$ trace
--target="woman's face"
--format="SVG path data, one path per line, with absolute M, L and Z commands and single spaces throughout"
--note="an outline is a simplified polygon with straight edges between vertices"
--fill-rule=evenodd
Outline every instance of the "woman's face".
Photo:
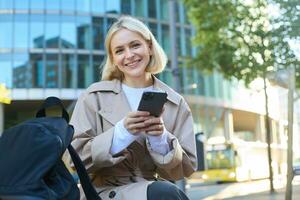
M 127 29 L 119 29 L 112 37 L 110 46 L 113 60 L 113 64 L 117 66 L 120 71 L 124 73 L 125 79 L 137 79 L 145 77 L 145 70 L 150 60 L 151 50 L 149 45 L 147 41 L 139 34 L 135 32 L 131 31 Z

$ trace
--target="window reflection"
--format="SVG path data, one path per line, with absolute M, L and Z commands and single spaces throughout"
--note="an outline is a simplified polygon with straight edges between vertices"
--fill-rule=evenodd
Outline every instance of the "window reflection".
M 162 46 L 165 51 L 167 55 L 170 55 L 170 39 L 169 26 L 167 25 L 162 25 Z
M 17 48 L 27 48 L 28 46 L 28 34 L 29 30 L 28 26 L 28 15 L 15 15 L 14 32 L 14 47 Z
M 45 0 L 31 0 L 30 2 L 30 6 L 31 10 L 43 10 L 45 7 Z
M 1 70 L 0 83 L 4 83 L 8 88 L 12 88 L 12 55 L 10 54 L 0 54 L 0 62 Z
M 169 19 L 169 13 L 168 0 L 160 0 L 160 15 L 162 20 L 168 21 Z
M 57 15 L 46 15 L 46 21 L 45 40 L 46 48 L 58 48 L 59 46 L 59 16 Z
M 42 88 L 44 84 L 44 69 L 43 65 L 44 65 L 43 59 L 43 55 L 41 54 L 30 54 L 30 61 L 31 71 L 30 69 L 31 77 L 31 82 L 29 86 L 29 87 L 38 88 Z
M 61 24 L 61 36 L 60 34 L 61 40 L 61 47 L 64 48 L 76 48 L 76 44 L 77 32 L 75 22 L 75 17 L 73 16 L 61 16 L 62 21 Z
M 143 17 L 145 16 L 144 11 L 145 5 L 143 0 L 134 0 L 135 4 L 134 14 L 135 16 L 139 16 Z
M 157 38 L 157 24 L 155 23 L 149 23 L 149 27 L 155 38 Z
M 44 15 L 30 15 L 30 42 L 30 48 L 43 48 L 44 46 L 44 31 L 43 33 L 44 27 Z
M 13 1 L 4 0 L 0 0 L 0 9 L 5 9 L 3 10 L 8 9 L 12 9 L 13 7 Z
M 130 16 L 131 12 L 131 8 L 132 4 L 131 6 L 131 0 L 121 0 L 121 13 L 125 14 L 129 14 Z
M 13 82 L 14 88 L 26 88 L 28 84 L 27 81 L 29 81 L 31 77 L 30 76 L 28 65 L 29 63 L 29 57 L 27 53 L 25 54 L 14 54 L 13 59 Z
M 27 10 L 29 6 L 29 0 L 14 0 L 14 6 L 16 10 Z
M 148 16 L 151 18 L 157 18 L 156 10 L 157 12 L 156 5 L 156 0 L 150 0 L 146 1 L 148 2 Z
M 77 7 L 77 11 L 80 12 L 90 12 L 90 0 L 77 0 L 76 3 Z
M 91 9 L 93 13 L 97 13 L 101 14 L 99 13 L 103 14 L 105 9 L 105 2 L 107 1 L 103 0 L 91 0 Z
M 61 0 L 61 10 L 64 11 L 68 11 L 73 12 L 75 11 L 75 7 L 76 3 L 75 0 Z
M 182 48 L 181 39 L 182 33 L 181 35 L 181 30 L 178 26 L 176 29 L 176 43 L 177 47 L 176 45 L 177 53 L 178 56 L 182 56 Z
M 0 48 L 12 48 L 12 39 L 13 33 L 12 20 L 12 15 L 1 15 L 0 20 Z M 4 30 L 6 31 L 1 31 Z
M 45 1 L 46 3 L 46 9 L 49 10 L 59 10 L 59 8 L 60 0 L 47 0 Z
M 120 0 L 109 0 L 111 1 L 106 1 L 106 13 L 113 13 L 115 14 L 120 13 Z
M 93 79 L 91 72 L 90 64 L 89 59 L 89 55 L 78 55 L 78 75 L 77 79 L 78 83 L 78 88 L 85 88 L 89 86 L 92 82 L 92 77 Z
M 90 17 L 88 17 L 78 16 L 77 21 L 78 21 L 77 30 L 77 36 L 78 48 L 83 49 L 91 49 L 92 43 L 91 25 L 91 21 Z
M 103 63 L 104 57 L 105 56 L 99 55 L 95 56 L 93 56 L 93 74 L 94 78 L 93 82 L 97 82 L 100 81 L 102 72 L 102 68 L 101 68 Z
M 45 77 L 45 87 L 48 88 L 57 88 L 58 86 L 58 79 L 59 75 L 58 70 L 58 55 L 56 54 L 46 54 Z
M 75 56 L 72 54 L 62 54 L 62 65 L 61 78 L 62 88 L 74 88 L 76 87 L 75 82 L 75 75 L 76 71 L 75 60 Z
M 192 47 L 191 43 L 192 37 L 191 29 L 185 29 L 185 35 L 186 39 L 185 37 L 186 48 L 186 52 L 187 56 L 191 57 L 192 55 Z
M 104 50 L 104 31 L 103 26 L 104 26 L 103 22 L 103 18 L 98 17 L 94 17 L 93 20 L 93 26 L 92 24 L 93 32 L 93 48 L 96 49 L 100 50 Z

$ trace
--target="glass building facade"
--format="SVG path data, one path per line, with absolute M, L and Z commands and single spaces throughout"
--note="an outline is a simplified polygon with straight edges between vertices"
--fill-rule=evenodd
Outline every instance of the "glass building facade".
M 105 58 L 104 40 L 107 30 L 117 17 L 124 14 L 135 16 L 146 23 L 170 58 L 171 50 L 169 0 L 164 0 L 0 0 L 0 81 L 13 91 L 18 97 L 15 101 L 18 105 L 7 106 L 5 110 L 5 126 L 7 127 L 21 120 L 26 116 L 32 116 L 21 109 L 15 114 L 15 107 L 27 104 L 29 99 L 40 101 L 48 95 L 55 95 L 56 93 L 48 93 L 44 91 L 60 90 L 60 94 L 68 94 L 73 90 L 79 91 L 87 87 L 94 82 L 99 81 L 101 74 L 101 64 Z M 194 34 L 194 30 L 187 17 L 185 8 L 181 1 L 177 1 L 175 6 L 176 28 L 176 40 L 181 87 L 183 95 L 201 97 L 211 97 L 216 99 L 231 100 L 231 91 L 228 83 L 217 73 L 205 76 L 193 66 L 188 66 L 185 58 L 192 57 L 196 54 L 196 50 L 192 45 L 191 39 Z M 211 119 L 206 119 L 201 116 L 206 116 L 206 110 L 201 107 L 199 102 L 194 100 L 190 104 L 195 114 L 195 124 L 198 129 L 203 129 L 200 124 L 204 124 Z M 169 63 L 164 72 L 157 76 L 173 88 L 174 84 L 173 74 Z M 65 99 L 71 101 L 77 99 L 77 92 Z M 64 100 L 64 95 L 60 96 Z M 198 109 L 202 109 L 201 114 Z
M 85 88 L 93 82 L 98 81 L 101 72 L 99 67 L 105 58 L 104 44 L 105 34 L 113 21 L 122 14 L 137 16 L 148 25 L 168 55 L 170 55 L 170 33 L 168 0 L 0 0 L 0 45 L 0 61 L 1 73 L 0 82 L 11 88 Z M 178 53 L 180 67 L 184 67 L 184 57 L 193 55 L 195 51 L 192 47 L 190 38 L 193 34 L 193 30 L 187 19 L 184 6 L 180 3 L 176 3 L 176 20 Z M 180 71 L 183 75 L 182 84 L 192 86 L 183 87 L 185 92 L 200 94 L 204 94 L 204 89 L 200 87 L 191 87 L 196 84 L 202 85 L 203 77 L 192 68 Z M 172 76 L 171 71 L 168 67 L 160 78 L 172 85 Z

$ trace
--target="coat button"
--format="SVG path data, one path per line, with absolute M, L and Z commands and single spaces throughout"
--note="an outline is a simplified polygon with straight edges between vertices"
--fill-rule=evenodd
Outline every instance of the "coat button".
M 112 199 L 115 197 L 116 193 L 115 191 L 111 191 L 109 194 L 109 198 Z

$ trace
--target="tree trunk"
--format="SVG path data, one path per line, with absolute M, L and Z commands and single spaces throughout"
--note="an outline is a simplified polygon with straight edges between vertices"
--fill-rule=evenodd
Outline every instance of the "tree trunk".
M 273 177 L 272 160 L 271 142 L 270 124 L 269 119 L 269 115 L 268 98 L 267 90 L 266 79 L 266 73 L 264 73 L 263 79 L 264 83 L 264 87 L 265 101 L 265 110 L 266 114 L 265 116 L 266 134 L 267 147 L 269 171 L 270 188 L 270 192 L 272 193 L 274 192 Z

